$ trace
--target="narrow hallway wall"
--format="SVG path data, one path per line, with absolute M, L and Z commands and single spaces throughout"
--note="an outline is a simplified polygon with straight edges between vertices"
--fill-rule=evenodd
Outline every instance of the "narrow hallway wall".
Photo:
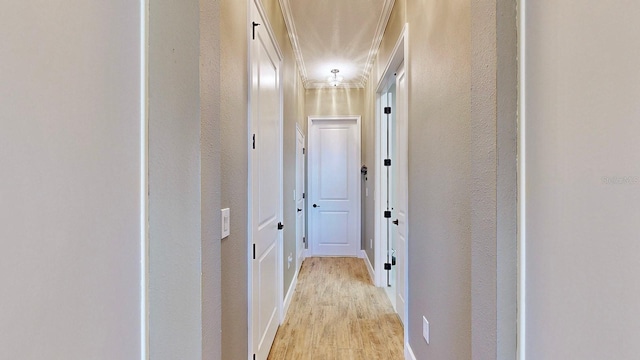
M 220 22 L 220 0 L 200 0 L 200 105 L 201 127 L 200 139 L 201 153 L 201 234 L 202 249 L 201 253 L 202 285 L 202 358 L 208 360 L 222 360 L 221 327 L 221 310 L 222 292 L 221 285 L 221 230 L 220 211 L 221 207 L 220 138 L 220 33 L 218 29 Z
M 0 14 L 0 100 L 0 282 L 2 290 L 0 312 L 0 359 L 140 359 L 141 243 L 141 103 L 141 11 L 139 2 L 120 1 L 92 2 L 68 0 L 61 2 L 25 0 L 4 2 Z
M 152 359 L 174 359 L 178 358 L 201 359 L 202 353 L 201 222 L 200 134 L 201 128 L 200 105 L 200 67 L 199 0 L 162 1 L 150 0 L 149 5 L 149 225 L 149 354 Z
M 638 20 L 640 16 L 640 3 L 633 1 L 564 1 L 552 3 L 526 1 L 525 56 L 525 92 L 526 232 L 526 359 L 637 359 L 640 348 L 637 336 L 640 331 L 640 284 L 638 280 L 640 244 L 640 120 L 640 88 Z

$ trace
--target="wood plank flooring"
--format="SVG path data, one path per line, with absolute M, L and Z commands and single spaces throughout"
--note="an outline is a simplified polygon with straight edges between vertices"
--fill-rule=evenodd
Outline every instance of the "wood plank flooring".
M 403 359 L 403 328 L 383 289 L 377 288 L 371 283 L 365 263 L 361 258 L 307 258 L 303 263 L 290 307 L 284 322 L 279 329 L 268 359 L 274 360 L 348 360 Z

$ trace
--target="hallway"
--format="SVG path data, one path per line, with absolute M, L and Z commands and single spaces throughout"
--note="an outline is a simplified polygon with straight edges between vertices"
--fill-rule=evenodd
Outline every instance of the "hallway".
M 374 287 L 362 259 L 354 258 L 307 258 L 302 265 L 297 286 L 286 319 L 279 329 L 268 360 L 301 359 L 338 359 L 342 360 L 357 359 L 403 359 L 403 328 L 383 289 Z

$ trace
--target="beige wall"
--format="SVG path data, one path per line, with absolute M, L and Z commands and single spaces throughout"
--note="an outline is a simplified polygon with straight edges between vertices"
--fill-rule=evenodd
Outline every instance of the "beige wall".
M 247 179 L 248 139 L 247 120 L 247 40 L 247 1 L 222 0 L 221 5 L 220 25 L 221 43 L 221 132 L 222 206 L 231 208 L 231 235 L 222 241 L 222 358 L 227 359 L 241 359 L 246 357 L 248 348 L 247 335 L 247 311 L 248 307 L 247 276 Z M 264 7 L 283 55 L 283 70 L 284 112 L 284 224 L 284 264 L 285 274 L 284 292 L 288 290 L 295 271 L 293 266 L 287 270 L 286 258 L 291 251 L 295 255 L 295 205 L 292 199 L 295 182 L 295 123 L 299 122 L 306 132 L 306 127 L 301 111 L 302 88 L 278 0 L 263 1 Z
M 316 115 L 323 116 L 348 115 L 364 115 L 364 103 L 365 93 L 364 89 L 330 88 L 325 88 L 321 89 L 307 89 L 305 92 L 305 118 Z
M 639 236 L 640 232 L 640 104 L 638 97 L 640 90 L 638 19 L 640 15 L 640 3 L 632 1 L 562 1 L 554 3 L 527 1 L 525 37 L 525 132 L 526 194 L 526 359 L 634 359 L 640 352 L 640 343 L 636 340 L 640 330 Z
M 220 5 L 221 79 L 220 129 L 221 147 L 221 195 L 222 208 L 230 208 L 231 215 L 230 228 L 230 236 L 222 240 L 221 247 L 222 281 L 221 291 L 222 295 L 222 359 L 243 359 L 247 357 L 248 350 L 247 331 L 247 237 L 247 158 L 248 154 L 247 105 L 248 82 L 247 51 L 247 1 L 222 0 Z
M 220 5 L 218 0 L 200 0 L 200 106 L 201 128 L 200 136 L 201 206 L 201 240 L 202 244 L 201 259 L 202 281 L 202 359 L 221 360 L 221 256 L 220 246 L 221 222 L 219 222 L 221 189 L 220 160 L 220 101 L 221 97 L 220 86 L 220 33 L 217 26 L 220 20 Z

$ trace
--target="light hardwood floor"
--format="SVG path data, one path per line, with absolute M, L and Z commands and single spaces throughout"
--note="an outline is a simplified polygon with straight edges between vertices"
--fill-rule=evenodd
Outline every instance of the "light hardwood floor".
M 374 287 L 370 280 L 364 260 L 356 258 L 309 258 L 304 261 L 299 275 L 298 282 L 286 319 L 279 329 L 268 359 L 273 360 L 348 360 L 403 359 L 403 328 L 383 289 Z

